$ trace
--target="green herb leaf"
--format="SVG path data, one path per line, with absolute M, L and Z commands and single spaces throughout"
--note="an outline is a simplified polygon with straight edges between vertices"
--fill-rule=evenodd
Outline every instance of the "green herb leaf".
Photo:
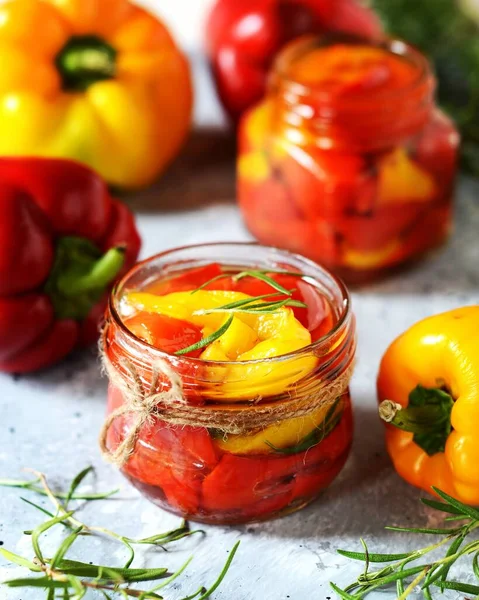
M 448 504 L 426 498 L 421 498 L 420 501 L 425 505 L 432 508 L 443 512 L 450 513 L 456 515 L 465 515 L 462 511 Z
M 176 355 L 183 355 L 196 350 L 203 348 L 207 346 L 215 341 L 225 333 L 230 327 L 234 317 L 232 314 L 223 325 L 218 329 L 211 334 L 207 336 L 201 340 L 185 348 L 175 352 Z
M 356 597 L 350 594 L 344 590 L 340 588 L 335 584 L 333 582 L 329 582 L 332 589 L 336 592 L 339 597 L 344 599 L 345 600 L 356 600 Z
M 475 521 L 479 521 L 479 510 L 476 509 L 463 503 L 444 492 L 436 487 L 433 486 L 433 490 L 444 500 L 451 506 L 462 512 L 462 514 L 466 515 Z
M 55 554 L 51 561 L 51 566 L 54 570 L 63 559 L 68 550 L 76 540 L 78 536 L 83 529 L 83 526 L 80 526 L 73 531 L 62 543 Z
M 191 292 L 193 294 L 205 288 L 215 282 L 222 279 L 230 277 L 238 280 L 249 277 L 263 281 L 279 292 L 286 295 L 291 295 L 291 290 L 288 290 L 267 274 L 274 274 L 294 276 L 302 279 L 304 274 L 296 272 L 284 270 L 248 270 L 239 272 L 232 271 L 228 271 L 222 274 L 216 276 L 205 282 Z
M 32 562 L 14 553 L 0 547 L 0 553 L 6 560 L 10 562 L 26 568 L 34 572 L 41 572 L 41 568 L 40 568 Z
M 388 526 L 384 529 L 391 531 L 400 532 L 421 534 L 440 535 L 452 535 L 458 533 L 462 528 L 412 528 L 402 527 Z
M 74 510 L 49 520 L 37 527 L 32 533 L 32 543 L 35 554 L 38 560 L 44 562 L 43 555 L 40 548 L 39 541 L 40 536 L 46 531 L 57 524 L 61 523 L 63 521 L 74 514 Z
M 229 273 L 224 273 L 219 275 L 218 275 L 208 280 L 195 289 L 190 292 L 191 296 L 192 295 L 199 291 L 204 289 L 205 288 L 209 285 L 219 280 L 230 277 L 232 275 Z
M 186 569 L 189 565 L 193 559 L 193 557 L 190 557 L 180 568 L 179 570 L 174 573 L 163 582 L 157 586 L 156 586 L 150 591 L 158 591 L 158 590 L 163 588 L 168 585 L 180 576 Z
M 44 496 L 48 495 L 44 489 L 36 485 L 39 481 L 39 479 L 23 481 L 22 480 L 4 479 L 0 479 L 0 487 L 25 488 Z M 89 501 L 107 499 L 120 491 L 119 488 L 111 491 L 102 493 L 74 493 L 69 500 L 85 500 Z M 53 495 L 58 499 L 65 499 L 69 496 L 67 492 L 58 492 L 52 491 Z
M 374 563 L 384 563 L 403 559 L 411 557 L 413 554 L 413 552 L 407 552 L 409 553 L 386 554 L 368 553 L 369 562 Z M 365 561 L 366 559 L 366 554 L 362 552 L 354 552 L 340 549 L 336 551 L 344 557 L 356 560 Z
M 253 297 L 243 298 L 226 304 L 221 306 L 209 309 L 199 309 L 193 312 L 196 315 L 201 315 L 208 314 L 213 311 L 218 312 L 223 312 L 234 309 L 239 308 L 243 308 L 247 306 L 251 305 L 260 300 L 276 297 L 278 294 L 272 293 Z M 263 303 L 259 306 L 264 306 L 268 303 Z M 276 300 L 273 304 L 277 304 Z
M 3 584 L 13 588 L 20 587 L 35 587 L 48 589 L 49 588 L 62 588 L 69 587 L 69 583 L 50 579 L 51 578 L 44 576 L 46 577 L 28 578 L 21 578 L 4 581 Z
M 230 552 L 226 562 L 223 568 L 218 577 L 211 587 L 204 592 L 199 598 L 199 600 L 204 600 L 210 597 L 213 592 L 217 589 L 223 580 L 227 573 L 230 567 L 238 548 L 240 544 L 240 541 L 237 541 Z
M 75 476 L 71 483 L 70 487 L 67 493 L 64 504 L 65 508 L 67 508 L 70 501 L 76 490 L 88 474 L 93 471 L 93 466 L 88 466 Z
M 99 580 L 118 581 L 131 583 L 136 582 L 152 581 L 171 576 L 167 568 L 143 569 L 116 567 L 105 567 L 101 565 L 85 563 L 80 561 L 63 559 L 58 562 L 56 566 L 57 570 L 65 574 L 81 577 L 95 578 Z
M 55 515 L 49 511 L 37 504 L 23 497 L 20 497 L 21 500 L 26 503 L 37 509 L 51 518 L 55 518 Z
M 238 280 L 242 279 L 246 277 L 251 277 L 262 281 L 266 283 L 271 287 L 281 293 L 285 295 L 291 295 L 292 291 L 287 289 L 283 286 L 277 282 L 271 277 L 267 275 L 268 271 L 250 270 L 252 271 L 244 271 L 234 276 L 234 279 Z
M 438 584 L 441 588 L 452 590 L 468 594 L 472 594 L 479 595 L 479 586 L 475 585 L 469 584 L 453 581 L 445 581 Z

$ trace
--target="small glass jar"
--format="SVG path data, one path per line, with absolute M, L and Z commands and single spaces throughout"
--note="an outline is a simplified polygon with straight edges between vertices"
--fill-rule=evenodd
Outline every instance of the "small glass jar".
M 319 38 L 303 38 L 290 44 L 278 57 L 270 79 L 269 92 L 264 100 L 243 117 L 239 130 L 238 198 L 247 226 L 262 243 L 275 245 L 307 255 L 350 281 L 366 280 L 383 274 L 392 267 L 416 257 L 444 242 L 450 232 L 453 193 L 459 137 L 453 124 L 434 104 L 435 80 L 425 57 L 405 43 L 397 40 L 374 42 L 343 36 L 324 36 Z
M 103 352 L 109 367 L 108 415 L 124 406 L 125 398 L 118 385 L 111 384 L 114 378 L 126 391 L 132 386 L 158 391 L 165 384 L 153 374 L 158 361 L 165 361 L 182 380 L 182 409 L 195 414 L 192 424 L 176 424 L 167 410 L 143 423 L 128 461 L 122 467 L 122 472 L 143 494 L 160 507 L 187 518 L 208 523 L 238 523 L 269 519 L 297 510 L 311 502 L 340 472 L 349 453 L 353 430 L 351 403 L 347 384 L 352 370 L 356 346 L 355 325 L 348 293 L 341 281 L 310 260 L 282 250 L 250 244 L 225 243 L 185 247 L 165 252 L 140 263 L 125 276 L 111 295 L 103 336 Z M 334 313 L 335 323 L 329 332 L 314 343 L 291 353 L 260 360 L 237 362 L 216 362 L 168 354 L 135 337 L 126 327 L 122 313 L 122 300 L 128 292 L 142 290 L 213 262 L 233 268 L 285 269 L 303 274 L 311 286 L 327 299 Z M 106 439 L 107 448 L 113 452 L 130 433 L 137 417 L 134 412 L 127 412 L 111 421 Z M 340 381 L 346 381 L 333 401 L 320 405 L 317 401 L 328 387 L 334 387 Z M 246 424 L 241 434 L 226 433 L 217 420 L 224 423 L 235 422 Z M 276 448 L 272 442 L 304 429 L 307 433 L 295 436 L 286 447 Z M 268 423 L 261 425 L 263 412 L 269 414 Z M 301 413 L 290 413 L 299 405 L 306 409 Z M 130 368 L 133 364 L 135 372 L 133 379 Z

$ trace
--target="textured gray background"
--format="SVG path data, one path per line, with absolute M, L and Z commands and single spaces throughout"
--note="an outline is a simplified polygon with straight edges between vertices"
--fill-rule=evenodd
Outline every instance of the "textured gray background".
M 341 476 L 318 501 L 300 513 L 279 520 L 240 528 L 206 527 L 206 538 L 192 538 L 170 547 L 170 552 L 152 551 L 138 555 L 136 564 L 175 567 L 193 553 L 195 557 L 186 574 L 164 596 L 174 600 L 196 589 L 200 583 L 211 584 L 235 541 L 241 538 L 241 546 L 233 567 L 215 598 L 233 600 L 324 600 L 334 597 L 327 582 L 346 583 L 361 569 L 335 554 L 336 547 L 359 548 L 358 538 L 362 536 L 377 550 L 401 551 L 412 542 L 403 535 L 383 532 L 386 524 L 433 525 L 438 517 L 417 502 L 421 493 L 402 482 L 392 469 L 383 447 L 382 428 L 375 415 L 375 377 L 381 353 L 395 336 L 421 317 L 459 306 L 479 302 L 479 184 L 464 180 L 460 188 L 455 233 L 449 245 L 409 271 L 353 293 L 359 336 L 358 363 L 352 389 L 355 408 L 355 443 L 349 460 Z M 102 463 L 96 441 L 105 410 L 106 382 L 100 375 L 94 350 L 68 358 L 63 364 L 36 376 L 0 376 L 0 477 L 23 478 L 22 467 L 32 467 L 46 472 L 60 485 L 89 463 L 96 467 L 95 489 L 102 490 L 122 486 L 118 499 L 99 502 L 90 506 L 83 514 L 89 524 L 103 525 L 133 536 L 146 536 L 180 523 L 178 519 L 154 507 L 138 495 L 113 468 Z M 201 140 L 189 146 L 196 172 L 193 186 L 188 165 L 180 161 L 159 188 L 130 199 L 139 212 L 139 224 L 144 241 L 143 257 L 175 245 L 206 241 L 249 239 L 232 200 L 231 163 L 225 154 L 225 164 L 213 173 L 204 155 L 214 155 L 214 146 L 204 152 Z M 31 556 L 30 539 L 21 532 L 39 522 L 39 513 L 20 501 L 20 491 L 0 488 L 0 539 L 5 548 Z M 120 565 L 125 555 L 121 546 L 91 538 L 82 540 L 72 551 L 72 557 Z M 0 587 L 1 600 L 34 600 L 45 597 L 42 591 L 21 592 Z M 0 580 L 23 575 L 23 571 L 0 562 Z M 57 543 L 61 528 L 46 536 L 45 547 Z M 211 180 L 217 186 L 211 193 Z M 393 592 L 380 597 L 393 598 Z

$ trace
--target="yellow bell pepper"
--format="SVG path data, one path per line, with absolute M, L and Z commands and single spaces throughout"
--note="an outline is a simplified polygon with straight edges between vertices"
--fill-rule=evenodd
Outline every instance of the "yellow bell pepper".
M 125 0 L 10 0 L 0 5 L 0 155 L 34 155 L 75 159 L 88 165 L 101 174 L 109 183 L 120 187 L 133 188 L 148 184 L 158 176 L 179 150 L 189 129 L 192 100 L 192 91 L 188 64 L 163 24 L 143 9 Z
M 410 483 L 428 491 L 434 486 L 468 504 L 479 504 L 479 305 L 454 310 L 428 318 L 414 325 L 393 342 L 382 359 L 378 379 L 378 395 L 381 402 L 380 415 L 387 423 L 386 442 L 388 451 L 399 474 Z

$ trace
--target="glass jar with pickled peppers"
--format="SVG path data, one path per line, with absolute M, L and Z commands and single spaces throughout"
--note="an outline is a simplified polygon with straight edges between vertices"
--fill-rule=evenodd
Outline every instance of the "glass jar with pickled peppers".
M 214 523 L 239 523 L 271 518 L 299 509 L 313 500 L 340 473 L 348 455 L 352 439 L 352 414 L 348 383 L 352 372 L 356 345 L 355 323 L 347 290 L 337 278 L 308 259 L 281 250 L 250 244 L 212 244 L 175 249 L 140 263 L 124 277 L 112 295 L 103 332 L 103 360 L 109 377 L 108 414 L 100 439 L 105 457 L 118 465 L 133 484 L 158 506 L 193 520 Z
M 439 245 L 446 239 L 451 225 L 452 202 L 459 137 L 452 123 L 434 104 L 435 81 L 427 61 L 420 53 L 401 41 L 366 42 L 352 37 L 302 38 L 288 46 L 279 56 L 272 72 L 268 97 L 243 117 L 239 131 L 238 198 L 246 223 L 254 235 L 263 243 L 277 245 L 307 255 L 350 281 L 360 281 L 381 275 L 394 266 L 414 258 Z

